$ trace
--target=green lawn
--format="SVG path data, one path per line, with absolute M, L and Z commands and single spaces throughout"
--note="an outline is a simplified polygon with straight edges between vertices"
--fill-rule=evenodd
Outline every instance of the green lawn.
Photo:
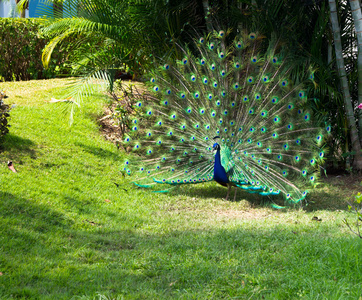
M 102 137 L 97 120 L 101 117 L 106 98 L 99 95 L 89 99 L 76 112 L 73 125 L 69 126 L 68 104 L 62 103 L 48 103 L 51 97 L 62 98 L 65 79 L 42 81 L 0 83 L 0 90 L 5 89 L 9 97 L 6 101 L 17 106 L 11 111 L 11 130 L 0 153 L 0 299 L 7 299 L 290 299 L 359 299 L 362 294 L 362 240 L 352 234 L 343 223 L 344 217 L 353 222 L 354 216 L 347 211 L 346 200 L 362 189 L 361 178 L 330 177 L 311 192 L 307 207 L 275 210 L 261 203 L 260 197 L 239 191 L 237 202 L 225 202 L 226 189 L 212 183 L 182 188 L 167 194 L 158 194 L 135 188 L 120 173 L 124 154 Z M 18 173 L 11 172 L 5 163 L 12 160 Z M 323 221 L 312 221 L 315 215 Z

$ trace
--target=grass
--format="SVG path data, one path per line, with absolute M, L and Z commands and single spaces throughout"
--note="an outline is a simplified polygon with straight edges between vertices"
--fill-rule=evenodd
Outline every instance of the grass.
M 169 194 L 153 194 L 131 186 L 119 172 L 123 153 L 103 138 L 96 120 L 101 116 L 105 98 L 99 95 L 89 99 L 76 114 L 73 126 L 69 126 L 69 116 L 64 111 L 65 103 L 47 103 L 51 96 L 62 99 L 65 80 L 0 83 L 0 89 L 7 89 L 8 103 L 17 105 L 11 112 L 11 130 L 5 141 L 0 158 L 0 299 L 172 299 L 358 299 L 362 294 L 362 241 L 351 233 L 342 222 L 345 217 L 352 221 L 355 217 L 348 212 L 345 200 L 361 189 L 361 178 L 333 177 L 327 179 L 312 192 L 307 207 L 276 210 L 262 204 L 257 196 L 238 192 L 238 202 L 223 201 L 227 190 L 212 183 L 182 188 Z M 6 165 L 7 160 L 12 160 L 18 173 L 11 172 Z M 315 215 L 323 221 L 312 221 Z

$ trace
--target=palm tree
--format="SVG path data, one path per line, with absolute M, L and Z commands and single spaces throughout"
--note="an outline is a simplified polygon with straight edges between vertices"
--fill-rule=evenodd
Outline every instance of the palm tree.
M 336 60 L 342 88 L 345 110 L 348 122 L 348 125 L 350 129 L 350 133 L 352 148 L 355 153 L 355 158 L 354 162 L 357 169 L 361 170 L 362 166 L 361 145 L 359 141 L 358 133 L 356 125 L 356 121 L 354 117 L 354 112 L 351 99 L 349 86 L 344 62 L 341 39 L 340 29 L 338 20 L 337 9 L 335 0 L 329 0 L 330 11 L 331 17 L 331 24 L 333 29 L 335 50 Z
M 20 13 L 20 17 L 23 18 L 25 18 L 25 13 L 27 8 L 28 10 L 29 6 L 29 0 L 15 0 L 16 6 L 17 11 Z
M 362 17 L 360 1 L 358 0 L 349 0 L 350 5 L 355 29 L 358 43 L 358 62 L 357 66 L 358 72 L 358 103 L 362 103 Z M 358 117 L 358 124 L 360 144 L 362 145 L 362 110 L 359 110 Z

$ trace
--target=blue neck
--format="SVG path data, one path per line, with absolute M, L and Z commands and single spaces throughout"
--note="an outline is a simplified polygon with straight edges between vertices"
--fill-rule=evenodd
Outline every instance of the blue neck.
M 214 180 L 219 183 L 227 183 L 229 182 L 228 177 L 224 168 L 221 163 L 220 149 L 218 149 L 215 156 L 214 173 Z

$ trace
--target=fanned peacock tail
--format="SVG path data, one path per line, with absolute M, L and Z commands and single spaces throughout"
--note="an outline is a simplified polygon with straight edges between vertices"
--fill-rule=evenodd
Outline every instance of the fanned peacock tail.
M 139 186 L 148 187 L 154 184 L 165 184 L 174 185 L 198 183 L 214 180 L 215 151 L 212 146 L 219 145 L 221 162 L 230 183 L 247 191 L 264 195 L 284 194 L 288 201 L 294 203 L 304 199 L 307 187 L 317 179 L 317 165 L 323 161 L 324 153 L 321 148 L 325 134 L 330 132 L 330 127 L 320 128 L 313 125 L 310 112 L 306 108 L 307 94 L 302 81 L 293 84 L 289 79 L 292 69 L 282 48 L 277 42 L 271 42 L 265 54 L 260 53 L 261 38 L 254 33 L 237 35 L 230 46 L 225 46 L 227 33 L 220 31 L 195 41 L 194 55 L 188 50 L 180 48 L 183 54 L 183 59 L 174 61 L 163 61 L 158 69 L 153 73 L 149 83 L 153 93 L 152 97 L 136 105 L 137 113 L 133 121 L 134 128 L 125 138 L 124 142 L 135 151 L 136 155 L 124 162 L 124 169 L 128 174 L 137 175 L 135 181 Z M 312 81 L 314 76 L 306 74 Z

